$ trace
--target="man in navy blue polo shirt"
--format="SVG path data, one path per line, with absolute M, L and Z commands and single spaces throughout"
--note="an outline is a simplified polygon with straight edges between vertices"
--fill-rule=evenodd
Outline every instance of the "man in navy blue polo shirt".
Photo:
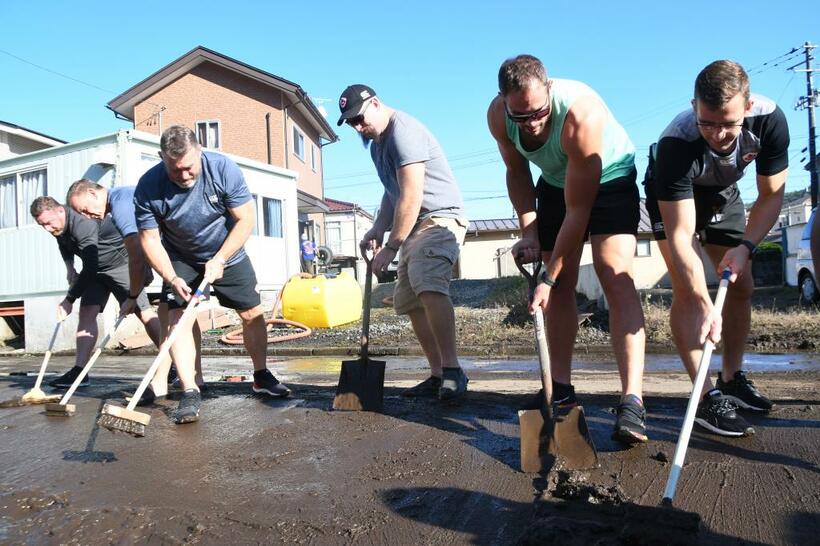
M 242 321 L 244 342 L 254 365 L 254 392 L 283 397 L 290 395 L 290 390 L 276 379 L 266 367 L 267 334 L 254 270 L 243 246 L 252 232 L 256 219 L 254 203 L 239 167 L 225 156 L 210 152 L 203 152 L 193 132 L 185 126 L 172 126 L 162 134 L 160 144 L 162 162 L 148 170 L 140 179 L 134 196 L 137 224 L 143 251 L 152 268 L 164 279 L 163 298 L 169 305 L 171 326 L 176 325 L 195 287 L 205 280 L 210 284 L 223 306 L 236 310 Z M 197 348 L 191 330 L 181 333 L 171 350 L 185 392 L 174 415 L 177 424 L 198 421 L 201 400 L 199 388 L 195 381 L 194 362 Z

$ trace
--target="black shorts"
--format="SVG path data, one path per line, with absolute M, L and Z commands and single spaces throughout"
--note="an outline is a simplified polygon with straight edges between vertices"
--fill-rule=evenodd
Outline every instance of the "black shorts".
M 224 267 L 223 277 L 214 282 L 211 286 L 221 305 L 228 308 L 241 311 L 253 308 L 262 303 L 257 288 L 257 279 L 250 259 L 247 257 L 238 263 Z M 203 281 L 205 265 L 192 265 L 185 262 L 171 260 L 176 275 L 183 279 L 193 291 Z M 185 307 L 186 304 L 167 283 L 163 283 L 162 301 L 167 302 L 170 309 Z
M 702 244 L 712 244 L 720 246 L 735 247 L 739 245 L 743 239 L 746 225 L 745 208 L 736 184 L 725 188 L 694 185 L 692 189 L 696 215 L 696 233 Z M 665 240 L 666 236 L 653 183 L 645 183 L 646 203 L 655 240 Z
M 640 218 L 640 196 L 636 181 L 637 173 L 634 169 L 629 175 L 611 180 L 600 185 L 591 213 L 585 236 L 586 241 L 589 235 L 616 234 L 627 234 L 636 235 Z M 566 213 L 564 190 L 548 184 L 540 177 L 536 189 L 538 227 L 540 244 L 543 251 L 552 251 Z
M 98 305 L 101 312 L 105 307 L 112 293 L 121 305 L 130 294 L 130 279 L 128 265 L 126 264 L 104 272 L 98 272 L 95 278 L 86 288 L 81 298 L 80 307 Z M 136 306 L 140 311 L 152 308 L 143 288 L 136 300 Z M 144 286 L 148 286 L 153 278 L 151 268 L 145 263 Z

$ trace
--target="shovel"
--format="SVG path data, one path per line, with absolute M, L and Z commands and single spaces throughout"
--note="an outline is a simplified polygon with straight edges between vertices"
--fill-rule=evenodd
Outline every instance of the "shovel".
M 552 384 L 549 355 L 545 331 L 543 311 L 537 306 L 534 316 L 534 325 L 544 397 L 542 406 L 537 409 L 519 410 L 521 456 L 521 470 L 526 473 L 548 472 L 555 461 L 560 461 L 562 467 L 571 470 L 578 470 L 598 467 L 598 459 L 596 450 L 589 432 L 582 407 L 578 406 L 555 413 L 552 404 Z M 531 300 L 537 284 L 537 277 L 541 269 L 540 260 L 531 275 L 517 259 L 516 265 L 529 283 Z
M 383 400 L 385 365 L 385 361 L 371 360 L 368 357 L 370 310 L 372 283 L 372 260 L 366 252 L 362 254 L 367 265 L 364 297 L 360 357 L 355 360 L 343 360 L 336 394 L 333 404 L 333 410 L 368 411 L 380 412 L 383 407 Z

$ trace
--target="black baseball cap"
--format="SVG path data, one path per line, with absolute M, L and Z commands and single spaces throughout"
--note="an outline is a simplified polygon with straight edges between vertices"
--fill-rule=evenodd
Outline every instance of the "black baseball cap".
M 376 96 L 376 92 L 367 85 L 359 84 L 355 84 L 349 86 L 344 90 L 339 99 L 339 108 L 342 113 L 336 125 L 340 126 L 348 119 L 353 118 L 359 115 L 364 111 L 367 101 Z

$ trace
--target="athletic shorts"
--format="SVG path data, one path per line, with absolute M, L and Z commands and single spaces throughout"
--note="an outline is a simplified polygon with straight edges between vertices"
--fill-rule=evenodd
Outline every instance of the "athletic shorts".
M 95 278 L 86 289 L 81 298 L 80 307 L 98 305 L 101 313 L 112 294 L 121 305 L 130 294 L 130 279 L 128 265 L 125 264 L 104 272 L 98 272 Z M 136 305 L 139 310 L 146 310 L 152 308 L 143 287 L 136 300 Z M 145 263 L 144 286 L 148 286 L 152 282 L 153 275 L 150 267 Z
M 417 294 L 427 291 L 449 295 L 449 287 L 452 276 L 453 267 L 459 256 L 460 248 L 465 236 L 468 222 L 463 219 L 433 217 L 424 220 L 412 234 L 402 243 L 397 272 L 397 279 L 394 289 L 394 309 L 396 314 L 403 315 L 422 306 Z
M 640 196 L 636 181 L 637 172 L 634 168 L 629 175 L 600 184 L 596 199 L 593 205 L 585 235 L 585 240 L 591 235 L 616 234 L 627 234 L 636 235 L 640 218 Z M 552 251 L 566 213 L 566 207 L 564 197 L 564 189 L 555 187 L 546 183 L 543 178 L 539 178 L 536 191 L 538 229 L 540 243 L 542 251 Z
M 215 281 L 211 286 L 221 305 L 228 308 L 241 311 L 254 308 L 261 303 L 260 295 L 257 290 L 257 279 L 250 259 L 247 257 L 239 262 L 225 267 L 221 278 Z M 171 260 L 176 275 L 183 279 L 194 292 L 204 278 L 205 264 L 192 265 L 186 262 Z M 186 304 L 167 283 L 163 283 L 162 300 L 168 303 L 170 309 L 185 307 Z
M 692 185 L 696 216 L 696 233 L 702 244 L 711 244 L 728 247 L 734 247 L 739 245 L 743 239 L 746 225 L 745 208 L 737 184 L 725 188 L 710 186 L 704 186 Z M 645 187 L 646 197 L 646 206 L 650 217 L 654 238 L 658 240 L 665 240 L 666 236 L 663 222 L 659 209 L 657 197 L 652 183 L 646 183 Z

